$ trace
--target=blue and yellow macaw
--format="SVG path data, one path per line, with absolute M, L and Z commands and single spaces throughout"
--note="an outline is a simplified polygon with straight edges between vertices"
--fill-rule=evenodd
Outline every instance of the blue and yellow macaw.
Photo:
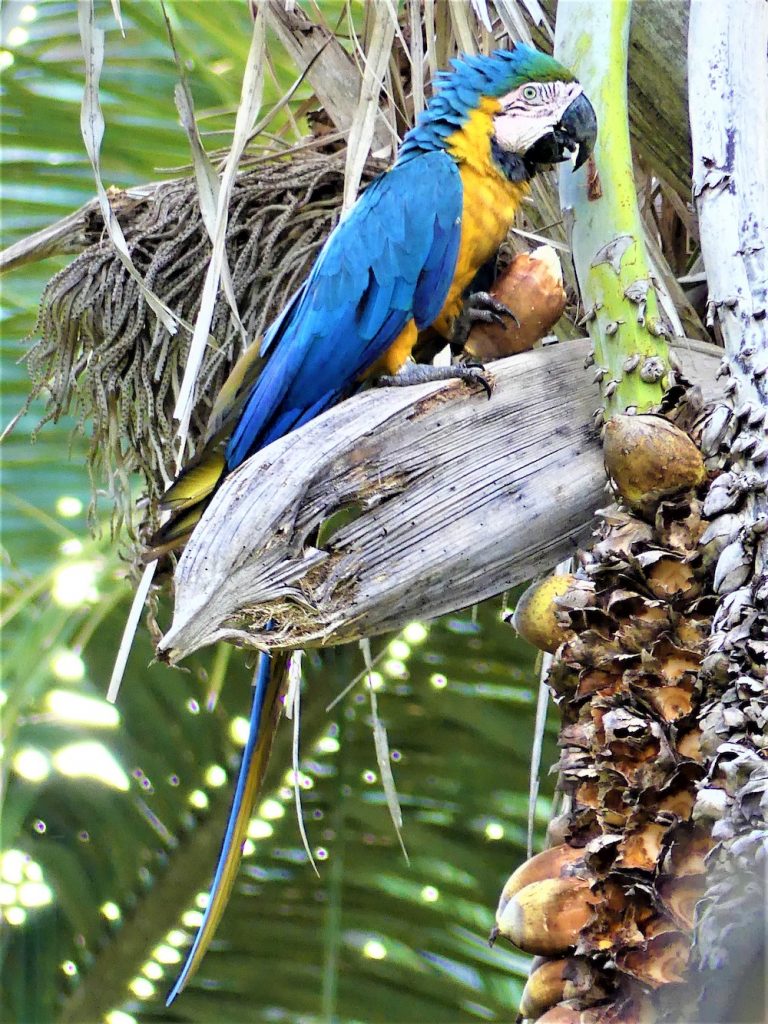
M 597 135 L 594 110 L 571 73 L 548 55 L 519 44 L 512 50 L 454 60 L 453 71 L 439 75 L 438 91 L 404 139 L 394 165 L 369 186 L 327 240 L 308 277 L 257 345 L 236 365 L 214 409 L 209 434 L 214 443 L 232 429 L 223 452 L 208 452 L 191 464 L 165 496 L 165 505 L 175 513 L 156 541 L 156 550 L 183 543 L 222 477 L 266 445 L 317 416 L 374 376 L 398 374 L 408 361 L 420 331 L 430 328 L 449 340 L 475 275 L 496 253 L 539 165 L 573 158 L 577 168 L 588 158 Z M 286 656 L 261 656 L 254 693 L 249 740 L 245 748 L 229 821 L 204 918 L 168 1003 L 181 991 L 202 960 L 231 892 L 250 815 L 261 783 L 280 708 Z

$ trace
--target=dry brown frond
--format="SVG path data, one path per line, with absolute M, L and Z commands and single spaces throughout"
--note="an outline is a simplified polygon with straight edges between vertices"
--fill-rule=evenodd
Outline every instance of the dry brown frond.
M 92 245 L 50 281 L 44 293 L 36 330 L 41 336 L 27 356 L 35 394 L 49 391 L 47 419 L 72 410 L 90 437 L 89 457 L 94 478 L 112 480 L 119 513 L 130 523 L 129 473 L 142 472 L 151 502 L 164 489 L 174 466 L 172 414 L 190 343 L 190 334 L 182 330 L 172 337 L 155 318 L 108 240 Z M 250 340 L 258 336 L 302 281 L 337 217 L 343 185 L 343 156 L 303 153 L 290 160 L 264 163 L 239 175 L 232 195 L 226 244 L 236 300 Z M 192 181 L 184 179 L 159 184 L 145 200 L 131 205 L 123 224 L 132 258 L 150 288 L 186 323 L 194 323 L 200 301 L 200 283 L 212 251 Z M 219 347 L 206 349 L 199 380 L 200 398 L 193 414 L 190 436 L 192 450 L 204 431 L 211 405 L 244 344 L 227 302 L 219 298 L 210 330 Z M 122 192 L 112 198 L 120 217 Z

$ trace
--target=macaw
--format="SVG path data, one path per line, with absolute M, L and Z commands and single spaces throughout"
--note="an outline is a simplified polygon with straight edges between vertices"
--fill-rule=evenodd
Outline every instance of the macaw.
M 253 453 L 320 414 L 368 380 L 381 375 L 410 377 L 404 369 L 420 332 L 430 327 L 448 340 L 463 309 L 466 293 L 479 270 L 496 254 L 539 166 L 572 158 L 577 168 L 590 156 L 596 137 L 595 112 L 575 77 L 553 58 L 525 45 L 452 61 L 453 71 L 439 73 L 436 94 L 403 140 L 394 164 L 365 190 L 352 209 L 331 233 L 306 280 L 257 343 L 235 367 L 214 408 L 209 433 L 213 449 L 194 461 L 165 494 L 165 506 L 175 514 L 157 537 L 155 550 L 183 543 L 222 477 L 235 469 Z M 247 826 L 263 775 L 281 705 L 287 657 L 261 655 L 253 697 L 249 738 L 245 748 L 233 803 L 204 918 L 168 1002 L 177 996 L 199 965 L 225 907 L 234 882 Z M 434 370 L 466 377 L 466 367 L 418 367 L 420 380 Z

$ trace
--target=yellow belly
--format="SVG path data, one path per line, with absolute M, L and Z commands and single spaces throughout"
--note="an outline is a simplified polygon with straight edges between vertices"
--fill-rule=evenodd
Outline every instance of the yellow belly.
M 460 169 L 462 181 L 464 202 L 459 250 L 455 275 L 445 302 L 434 326 L 445 338 L 450 337 L 454 319 L 461 311 L 463 294 L 481 267 L 497 252 L 511 225 L 522 198 L 528 191 L 528 185 L 508 181 L 499 174 L 465 164 Z
M 481 267 L 496 253 L 507 234 L 521 200 L 528 190 L 528 185 L 508 182 L 499 175 L 491 175 L 466 164 L 460 168 L 463 190 L 463 209 L 460 242 L 456 268 L 444 305 L 432 326 L 447 340 L 451 337 L 454 321 L 461 311 L 464 293 Z M 396 373 L 409 357 L 419 334 L 411 320 L 389 349 L 366 374 L 366 377 Z
M 364 374 L 364 378 L 374 378 L 381 375 L 395 375 L 409 357 L 416 343 L 418 332 L 414 321 L 411 319 L 389 348 Z

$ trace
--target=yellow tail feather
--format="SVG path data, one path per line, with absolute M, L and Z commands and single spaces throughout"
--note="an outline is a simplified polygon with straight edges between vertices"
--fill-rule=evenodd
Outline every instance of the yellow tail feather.
M 207 450 L 183 468 L 176 479 L 162 496 L 159 506 L 164 510 L 169 510 L 177 513 L 195 506 L 212 494 L 224 473 L 226 466 L 223 452 Z
M 205 438 L 209 442 L 225 432 L 234 425 L 232 421 L 239 415 L 243 401 L 261 371 L 264 361 L 260 354 L 262 337 L 260 336 L 251 343 L 237 360 L 216 397 L 209 416 Z

